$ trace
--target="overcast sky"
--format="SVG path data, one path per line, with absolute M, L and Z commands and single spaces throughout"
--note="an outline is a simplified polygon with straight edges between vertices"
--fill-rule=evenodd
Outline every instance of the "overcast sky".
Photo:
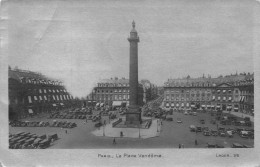
M 9 36 L 8 40 L 9 50 L 9 63 L 12 67 L 17 66 L 23 69 L 29 69 L 35 71 L 39 71 L 48 76 L 61 79 L 65 82 L 66 87 L 76 96 L 86 96 L 98 79 L 114 77 L 129 77 L 129 44 L 127 38 L 131 29 L 131 24 L 134 19 L 140 39 L 139 48 L 139 79 L 147 79 L 156 84 L 161 85 L 169 78 L 174 78 L 186 76 L 197 77 L 209 74 L 213 76 L 238 72 L 253 72 L 253 45 L 254 9 L 255 1 L 240 0 L 232 1 L 184 0 L 158 1 L 139 1 L 97 0 L 89 1 L 82 0 L 60 1 L 20 0 L 18 1 L 8 1 L 8 14 Z

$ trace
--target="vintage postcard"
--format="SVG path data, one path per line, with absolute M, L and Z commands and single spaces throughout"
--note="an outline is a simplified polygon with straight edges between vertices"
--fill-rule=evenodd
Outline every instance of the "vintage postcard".
M 259 115 L 258 91 L 259 61 L 259 2 L 251 0 L 235 0 L 221 1 L 199 0 L 195 1 L 185 0 L 146 1 L 88 0 L 3 0 L 1 4 L 1 124 L 1 141 L 0 166 L 134 166 L 259 166 L 259 153 L 257 143 Z

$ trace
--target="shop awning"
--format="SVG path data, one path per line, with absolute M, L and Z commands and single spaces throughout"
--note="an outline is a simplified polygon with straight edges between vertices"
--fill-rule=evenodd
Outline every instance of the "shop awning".
M 167 108 L 169 105 L 169 103 L 166 103 Z
M 99 106 L 100 103 L 97 103 L 96 106 Z
M 230 96 L 228 100 L 230 100 L 231 102 L 232 98 Z
M 189 103 L 187 103 L 186 106 L 189 107 Z
M 220 106 L 217 106 L 217 108 L 220 108 Z
M 216 106 L 212 105 L 210 106 L 213 108 Z
M 174 103 L 171 103 L 171 106 L 174 107 Z
M 177 102 L 176 106 L 179 107 L 179 104 Z
M 234 110 L 238 110 L 237 106 L 236 108 L 235 106 Z
M 223 100 L 226 100 L 226 97 L 223 97 Z
M 211 107 L 211 105 L 207 105 L 207 107 Z
M 65 105 L 62 103 L 60 103 L 60 105 Z
M 33 114 L 33 110 L 32 109 L 28 109 L 28 112 L 31 114 Z
M 220 100 L 220 97 L 218 97 L 218 100 Z
M 227 90 L 223 90 L 223 93 L 227 92 L 225 91 Z
M 212 99 L 215 100 L 215 96 L 213 96 Z
M 184 103 L 182 103 L 181 106 L 184 107 Z
M 55 104 L 52 104 L 54 107 L 58 105 Z
M 220 90 L 217 90 L 217 92 L 220 92 Z
M 195 105 L 193 104 L 191 104 L 191 107 L 195 107 Z
M 112 106 L 121 106 L 122 105 L 122 101 L 113 101 Z
M 104 103 L 100 103 L 100 106 L 103 107 L 104 105 Z
M 201 104 L 201 107 L 205 107 L 204 103 L 202 106 Z

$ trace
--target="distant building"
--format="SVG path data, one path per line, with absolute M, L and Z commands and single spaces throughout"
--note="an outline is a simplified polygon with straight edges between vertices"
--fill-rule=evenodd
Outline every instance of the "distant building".
M 112 107 L 121 106 L 128 106 L 129 104 L 129 79 L 122 78 L 120 79 L 116 77 L 114 78 L 108 79 L 104 79 L 97 83 L 97 85 L 93 90 L 87 97 L 87 100 L 89 103 L 94 102 L 91 104 L 95 104 L 97 106 L 103 107 L 108 106 Z M 144 98 L 144 92 L 143 85 L 139 83 L 138 103 L 139 105 L 143 105 L 144 101 L 143 96 Z
M 9 119 L 13 119 L 21 117 L 25 115 L 32 114 L 49 111 L 61 108 L 73 106 L 73 98 L 67 91 L 60 81 L 54 80 L 47 77 L 39 73 L 23 70 L 17 69 L 19 68 L 12 69 L 9 66 L 8 75 L 8 82 L 9 104 Z
M 172 109 L 177 109 L 181 108 L 186 109 L 190 109 L 194 108 L 201 109 L 214 109 L 231 111 L 238 112 L 242 112 L 246 114 L 253 115 L 254 111 L 254 74 L 247 74 L 243 73 L 238 75 L 239 74 L 224 76 L 226 77 L 221 76 L 217 78 L 205 77 L 204 75 L 200 78 L 192 78 L 189 76 L 179 79 L 169 79 L 164 85 L 164 97 L 163 106 L 167 109 L 174 108 Z
M 149 80 L 142 80 L 139 82 L 143 85 L 144 93 L 144 101 L 145 103 L 156 98 L 157 96 L 158 98 L 158 89 L 156 85 L 151 83 Z

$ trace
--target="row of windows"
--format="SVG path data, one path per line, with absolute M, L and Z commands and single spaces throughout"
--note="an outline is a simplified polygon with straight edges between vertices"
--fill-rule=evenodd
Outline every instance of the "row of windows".
M 28 96 L 28 102 L 31 103 L 35 102 L 48 101 L 55 100 L 59 101 L 64 100 L 69 100 L 74 98 L 70 95 L 47 95 L 49 96 L 44 95 L 42 96 Z
M 51 85 L 60 85 L 61 87 L 62 83 L 57 81 L 53 81 L 47 80 L 49 81 L 40 79 L 28 78 L 21 78 L 21 82 L 24 83 L 39 84 L 44 84 L 48 85 L 46 84 Z
M 98 87 L 129 87 L 129 84 L 127 83 L 124 84 L 118 83 L 119 84 L 115 83 L 98 83 Z
M 189 96 L 193 97 L 197 96 L 198 97 L 202 96 L 203 97 L 207 95 L 209 97 L 212 95 L 210 94 L 206 94 L 202 93 L 204 94 L 186 94 L 186 97 L 191 97 Z M 177 97 L 185 97 L 185 94 L 173 94 L 169 95 L 165 95 L 167 96 L 171 96 L 172 98 Z
M 40 94 L 43 93 L 58 93 L 62 92 L 66 93 L 68 92 L 64 89 L 33 89 L 34 94 L 35 93 L 39 92 Z M 29 91 L 31 91 L 30 88 Z
M 210 90 L 205 90 L 199 89 L 201 90 L 185 90 L 187 91 L 183 90 L 168 90 L 165 92 L 170 93 L 170 92 L 173 93 L 186 93 L 184 92 L 189 93 L 191 93 L 189 92 L 194 93 L 209 93 L 212 91 Z
M 179 87 L 205 87 L 216 86 L 216 84 L 212 83 L 214 84 L 208 83 L 170 83 L 172 84 L 167 83 L 164 85 L 168 86 Z
M 116 92 L 114 93 L 120 92 L 118 93 L 125 92 L 123 93 L 129 92 L 129 89 L 116 89 L 114 90 L 98 90 L 95 92 L 100 93 L 111 93 Z

